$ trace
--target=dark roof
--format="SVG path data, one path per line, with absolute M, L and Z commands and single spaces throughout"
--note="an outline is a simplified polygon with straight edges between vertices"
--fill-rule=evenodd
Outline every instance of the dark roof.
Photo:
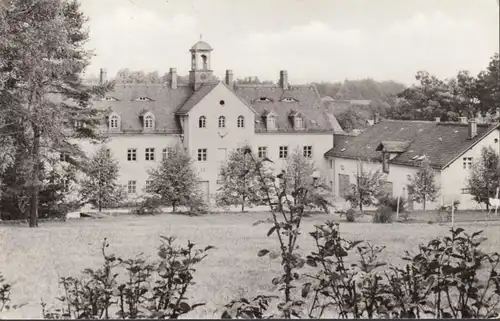
M 105 97 L 112 97 L 118 99 L 117 101 L 102 100 L 95 102 L 96 107 L 102 110 L 107 110 L 115 112 L 121 117 L 121 132 L 142 132 L 143 128 L 139 117 L 150 110 L 155 117 L 155 132 L 162 133 L 182 133 L 182 128 L 174 115 L 178 114 L 183 115 L 187 113 L 207 95 L 213 89 L 220 83 L 229 88 L 226 84 L 220 82 L 201 85 L 194 93 L 188 85 L 180 84 L 175 90 L 164 84 L 117 84 L 113 91 L 107 93 Z M 264 117 L 265 113 L 273 112 L 278 116 L 277 123 L 278 129 L 272 132 L 285 132 L 294 131 L 293 125 L 289 116 L 291 111 L 295 111 L 303 116 L 305 129 L 299 132 L 343 132 L 334 115 L 326 108 L 314 86 L 292 86 L 285 90 L 275 85 L 236 85 L 233 91 L 240 100 L 256 113 L 256 121 L 255 128 L 256 132 L 266 132 Z M 146 97 L 152 101 L 136 101 L 140 97 Z M 260 102 L 261 97 L 269 98 L 269 102 Z M 285 98 L 293 98 L 288 101 L 281 101 Z M 101 124 L 105 125 L 104 119 Z
M 389 141 L 396 142 L 399 146 L 408 145 L 405 151 L 389 161 L 390 163 L 414 166 L 419 166 L 422 161 L 416 160 L 417 156 L 427 156 L 431 166 L 438 169 L 442 169 L 479 141 L 497 127 L 478 124 L 477 129 L 478 135 L 472 139 L 468 139 L 468 125 L 455 123 L 441 123 L 421 121 L 406 121 L 384 120 L 366 129 L 367 130 L 357 136 L 335 135 L 334 142 L 334 148 L 325 153 L 325 157 L 333 157 L 381 161 L 381 152 L 376 149 L 383 142 Z
M 167 133 L 182 133 L 180 125 L 176 120 L 175 113 L 192 95 L 192 91 L 189 86 L 181 85 L 174 89 L 164 85 L 152 84 L 141 84 L 121 85 L 116 84 L 113 91 L 107 93 L 106 96 L 116 98 L 120 101 L 96 101 L 95 106 L 100 109 L 109 109 L 117 113 L 121 118 L 121 126 L 122 132 L 142 132 L 142 126 L 139 116 L 147 111 L 151 111 L 155 117 L 155 131 Z M 139 97 L 147 97 L 153 99 L 152 101 L 134 101 Z
M 294 131 L 289 115 L 292 110 L 299 112 L 304 116 L 304 132 L 322 132 L 326 131 L 333 132 L 343 132 L 341 128 L 333 114 L 327 110 L 314 85 L 290 86 L 285 90 L 278 85 L 261 85 L 239 84 L 234 87 L 235 93 L 250 105 L 260 117 L 256 117 L 256 132 L 267 132 L 266 125 L 263 116 L 270 112 L 274 112 L 278 115 L 277 124 L 278 127 L 277 132 L 285 132 Z M 287 98 L 291 98 L 294 100 L 282 101 Z M 265 98 L 265 100 L 260 99 Z
M 178 109 L 177 114 L 186 114 L 204 98 L 212 89 L 216 87 L 217 84 L 203 84 L 198 89 L 182 106 Z

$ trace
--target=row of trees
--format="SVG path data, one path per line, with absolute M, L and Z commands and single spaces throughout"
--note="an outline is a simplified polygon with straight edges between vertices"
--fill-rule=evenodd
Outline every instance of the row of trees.
M 206 200 L 199 188 L 199 178 L 194 168 L 192 159 L 182 146 L 176 145 L 169 148 L 168 156 L 158 166 L 149 171 L 149 184 L 144 192 L 146 197 L 141 201 L 158 206 L 172 206 L 174 212 L 181 206 L 189 206 L 192 212 L 206 207 Z M 242 152 L 247 149 L 252 150 L 247 145 L 230 153 L 227 161 L 221 165 L 218 182 L 220 186 L 216 196 L 216 204 L 223 207 L 232 206 L 240 206 L 243 213 L 247 207 L 265 203 L 266 196 L 261 181 L 268 181 L 274 170 L 270 167 L 263 168 L 259 173 L 253 163 L 254 154 Z M 79 197 L 82 203 L 90 203 L 99 209 L 118 204 L 125 199 L 124 187 L 117 184 L 119 167 L 117 162 L 106 148 L 102 146 L 86 165 L 85 174 L 80 184 Z M 288 184 L 298 188 L 306 181 L 317 174 L 314 162 L 297 149 L 288 158 L 284 170 Z M 324 190 L 321 194 L 310 194 L 312 206 L 328 211 L 327 190 Z M 319 177 L 315 179 L 322 182 L 323 178 Z

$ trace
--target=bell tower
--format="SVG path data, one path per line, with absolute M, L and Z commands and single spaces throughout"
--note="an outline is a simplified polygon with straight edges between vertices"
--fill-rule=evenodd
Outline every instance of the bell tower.
M 200 41 L 193 45 L 190 50 L 191 56 L 191 69 L 189 75 L 189 82 L 193 90 L 197 90 L 201 85 L 205 83 L 209 83 L 213 81 L 213 72 L 211 69 L 211 54 L 212 50 L 213 50 L 209 44 L 203 41 L 200 34 Z

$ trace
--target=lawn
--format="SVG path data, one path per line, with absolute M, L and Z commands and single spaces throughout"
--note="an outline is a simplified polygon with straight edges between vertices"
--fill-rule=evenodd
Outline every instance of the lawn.
M 189 240 L 201 246 L 212 245 L 216 247 L 200 265 L 195 275 L 196 284 L 190 294 L 194 300 L 207 302 L 206 306 L 196 309 L 188 318 L 211 318 L 221 316 L 215 310 L 232 299 L 242 296 L 252 296 L 270 289 L 269 285 L 279 268 L 279 262 L 257 257 L 256 252 L 262 248 L 276 248 L 275 239 L 266 237 L 269 224 L 253 226 L 252 223 L 269 215 L 265 213 L 254 213 L 236 214 L 232 213 L 195 217 L 176 215 L 163 215 L 142 217 L 128 216 L 98 220 L 94 219 L 71 220 L 64 223 L 45 223 L 35 230 L 22 226 L 0 226 L 0 270 L 8 280 L 15 282 L 12 295 L 13 303 L 30 303 L 18 311 L 9 313 L 3 317 L 39 318 L 41 310 L 39 305 L 41 297 L 46 302 L 55 302 L 55 297 L 59 295 L 58 280 L 61 276 L 77 275 L 85 267 L 97 267 L 101 262 L 99 247 L 104 237 L 108 238 L 111 252 L 128 258 L 142 252 L 146 256 L 155 257 L 160 235 L 175 236 L 183 243 Z M 450 225 L 419 223 L 405 224 L 341 223 L 341 231 L 344 237 L 350 239 L 364 239 L 380 245 L 385 244 L 387 248 L 385 254 L 387 260 L 392 263 L 401 262 L 398 258 L 404 249 L 413 250 L 419 244 L 446 233 Z M 487 223 L 481 222 L 456 223 L 468 231 L 485 230 L 485 234 L 489 239 L 485 243 L 486 249 L 491 251 L 500 249 L 500 221 Z M 305 232 L 311 231 L 314 225 L 337 216 L 318 214 L 305 219 L 303 226 Z M 312 250 L 312 238 L 303 232 L 301 247 L 304 254 Z

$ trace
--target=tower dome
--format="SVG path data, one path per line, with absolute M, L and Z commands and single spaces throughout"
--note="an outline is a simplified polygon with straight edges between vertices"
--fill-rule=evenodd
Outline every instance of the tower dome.
M 204 41 L 200 40 L 191 47 L 190 51 L 211 51 L 213 50 L 211 46 L 207 43 Z

